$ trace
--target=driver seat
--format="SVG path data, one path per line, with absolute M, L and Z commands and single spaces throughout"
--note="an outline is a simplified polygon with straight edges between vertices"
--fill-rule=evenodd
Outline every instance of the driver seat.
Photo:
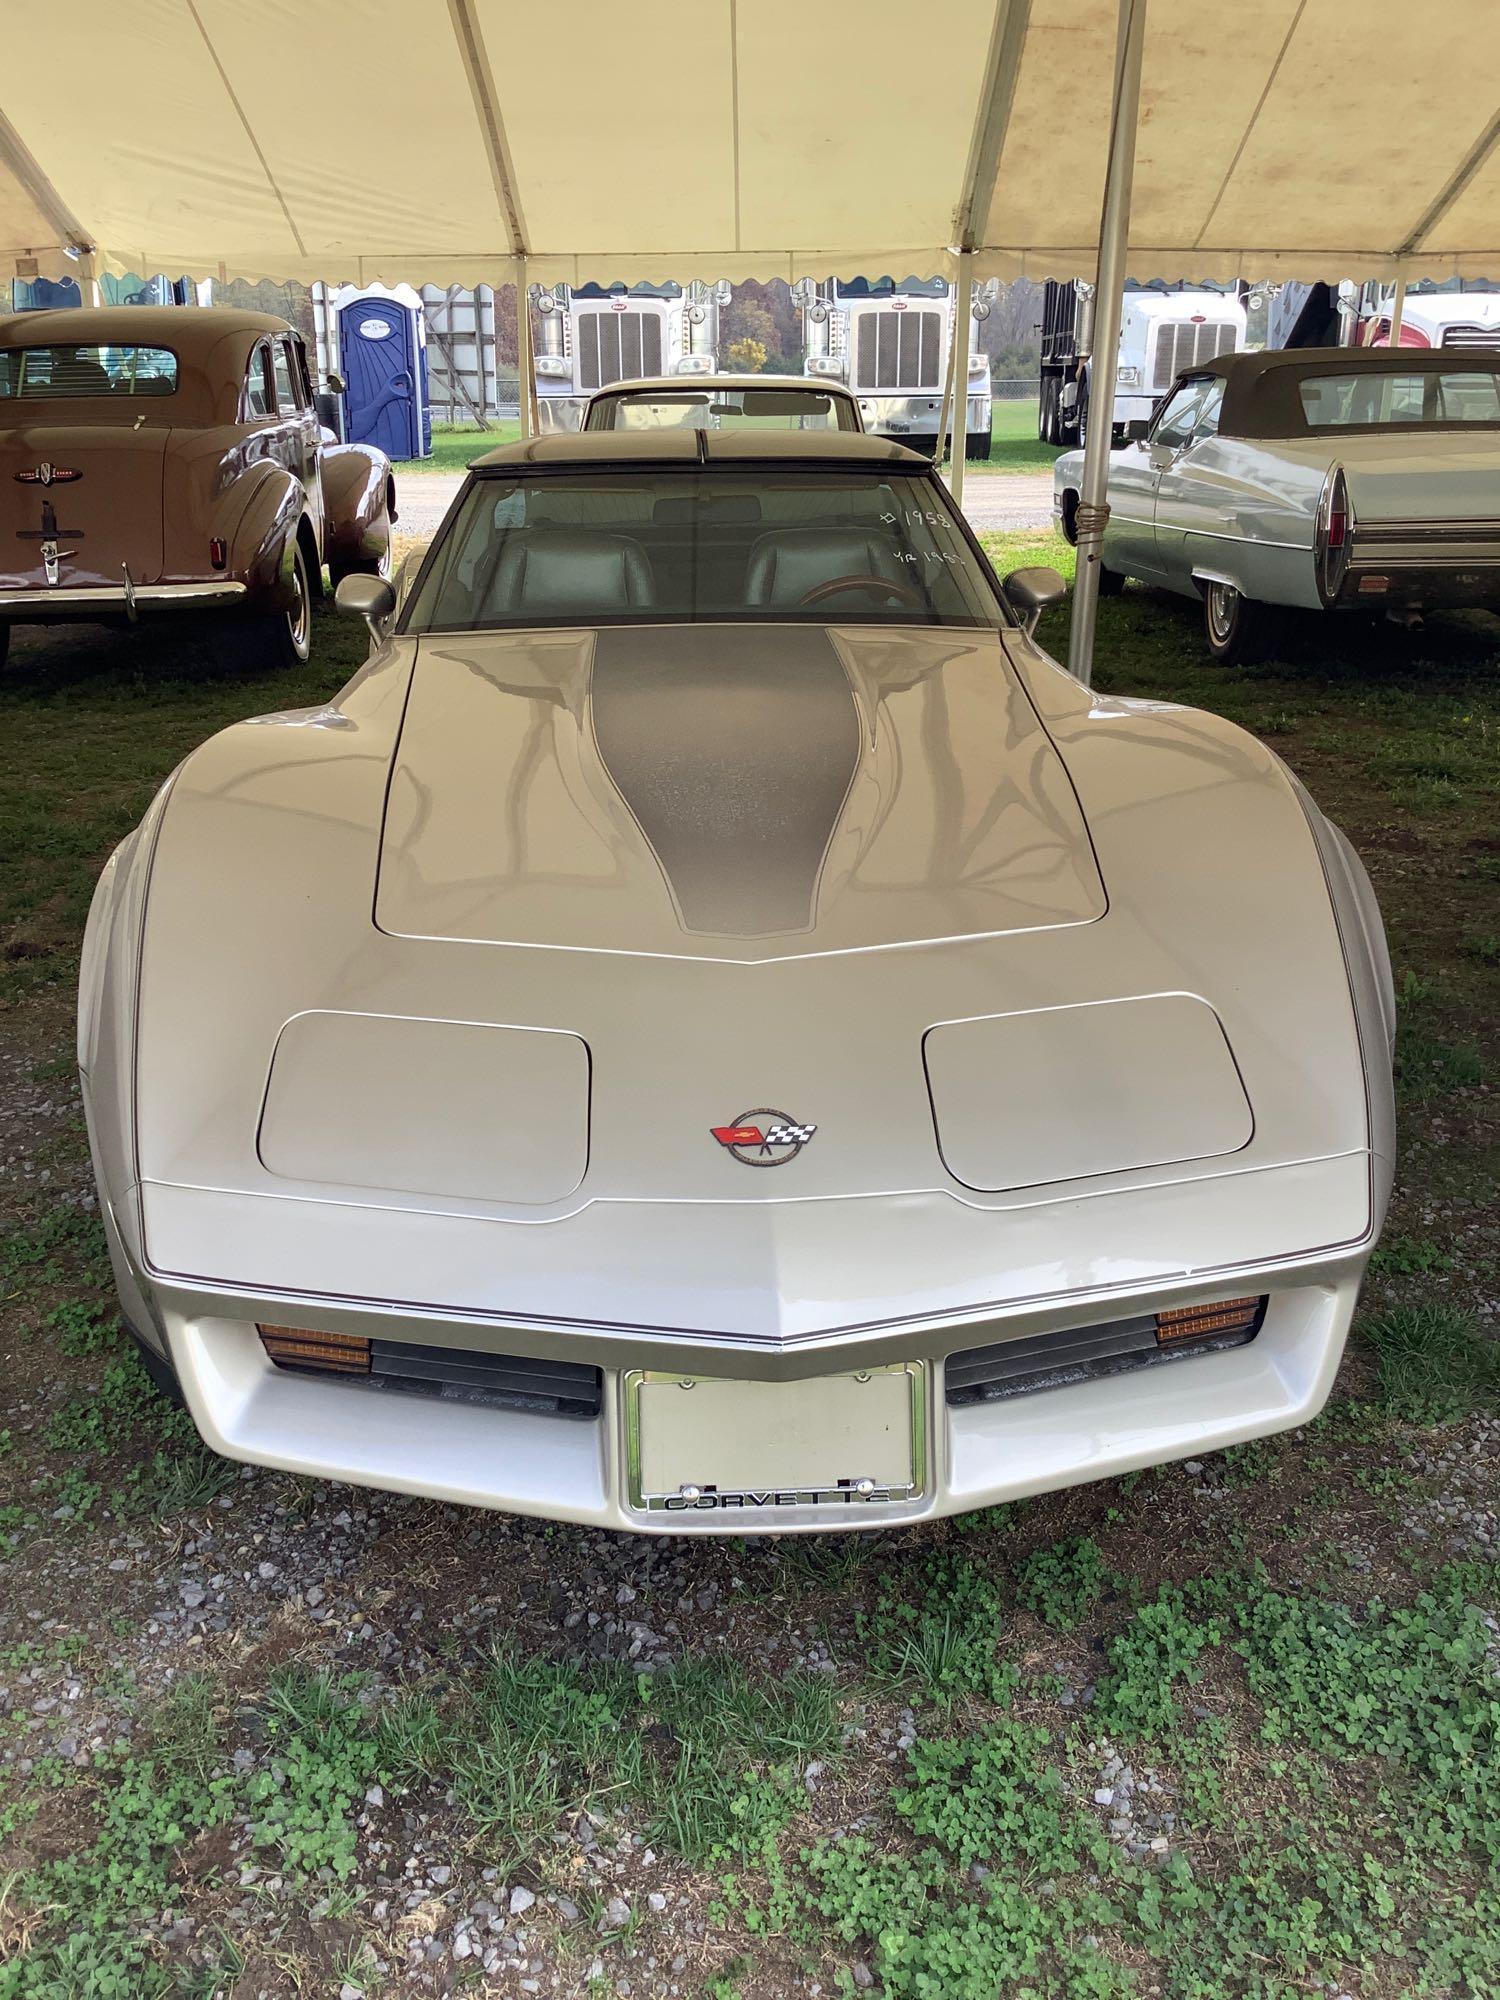
M 905 581 L 890 538 L 876 531 L 858 527 L 837 528 L 801 527 L 773 530 L 761 535 L 752 546 L 747 567 L 745 593 L 748 604 L 796 606 L 810 588 L 846 576 L 870 576 L 897 582 Z

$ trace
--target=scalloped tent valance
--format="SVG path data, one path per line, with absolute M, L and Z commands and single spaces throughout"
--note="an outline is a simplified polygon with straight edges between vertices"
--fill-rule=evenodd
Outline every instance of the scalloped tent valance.
M 80 271 L 392 283 L 505 281 L 518 255 L 535 281 L 938 273 L 952 270 L 955 247 L 973 248 L 976 277 L 1093 275 L 1107 143 L 1118 0 L 796 0 L 577 0 L 560 8 L 500 0 L 130 0 L 72 0 L 63 17 L 28 8 L 7 25 L 0 91 L 0 277 Z M 1500 16 L 1493 0 L 1360 0 L 1149 0 L 1129 266 L 1141 278 L 1500 276 Z

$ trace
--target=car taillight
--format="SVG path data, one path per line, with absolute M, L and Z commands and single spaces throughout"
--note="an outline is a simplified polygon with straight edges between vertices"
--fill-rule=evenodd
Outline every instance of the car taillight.
M 1196 1305 L 1159 1312 L 1155 1315 L 1158 1344 L 1172 1343 L 1180 1340 L 1253 1334 L 1258 1329 L 1268 1301 L 1265 1295 Z
M 216 570 L 223 570 L 227 563 L 227 544 L 222 538 L 211 538 L 210 547 L 211 566 Z
M 342 1373 L 369 1373 L 371 1366 L 370 1341 L 365 1337 L 260 1324 L 257 1328 L 266 1354 L 280 1367 Z
M 1315 523 L 1315 543 L 1314 550 L 1319 591 L 1325 604 L 1332 604 L 1339 594 L 1350 559 L 1354 529 L 1353 515 L 1343 468 L 1336 466 L 1329 471 L 1320 496 Z

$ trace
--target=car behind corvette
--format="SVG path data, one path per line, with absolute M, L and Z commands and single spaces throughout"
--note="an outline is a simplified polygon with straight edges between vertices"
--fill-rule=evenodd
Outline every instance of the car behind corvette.
M 1288 1428 L 1327 1396 L 1390 1183 L 1392 999 L 1379 919 L 1359 861 L 1273 754 L 1215 715 L 1091 695 L 1037 647 L 1023 618 L 1062 589 L 1051 572 L 1018 572 L 1005 595 L 927 462 L 875 438 L 659 432 L 551 438 L 482 459 L 413 579 L 348 578 L 339 597 L 375 628 L 370 660 L 330 704 L 230 727 L 184 761 L 102 875 L 85 938 L 78 1042 L 97 1177 L 123 1308 L 159 1380 L 177 1384 L 206 1439 L 228 1456 L 517 1512 L 655 1531 L 873 1527 L 958 1511 Z

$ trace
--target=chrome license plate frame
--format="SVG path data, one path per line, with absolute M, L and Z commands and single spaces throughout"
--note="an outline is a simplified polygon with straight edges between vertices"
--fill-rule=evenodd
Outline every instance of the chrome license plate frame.
M 783 1382 L 760 1382 L 658 1369 L 628 1370 L 621 1378 L 626 1497 L 632 1510 L 653 1515 L 716 1512 L 741 1518 L 796 1511 L 833 1512 L 911 1504 L 927 1493 L 929 1370 L 926 1362 L 909 1361 L 866 1370 L 847 1371 Z M 773 1477 L 756 1477 L 756 1464 Z M 678 1408 L 678 1396 L 694 1398 Z

